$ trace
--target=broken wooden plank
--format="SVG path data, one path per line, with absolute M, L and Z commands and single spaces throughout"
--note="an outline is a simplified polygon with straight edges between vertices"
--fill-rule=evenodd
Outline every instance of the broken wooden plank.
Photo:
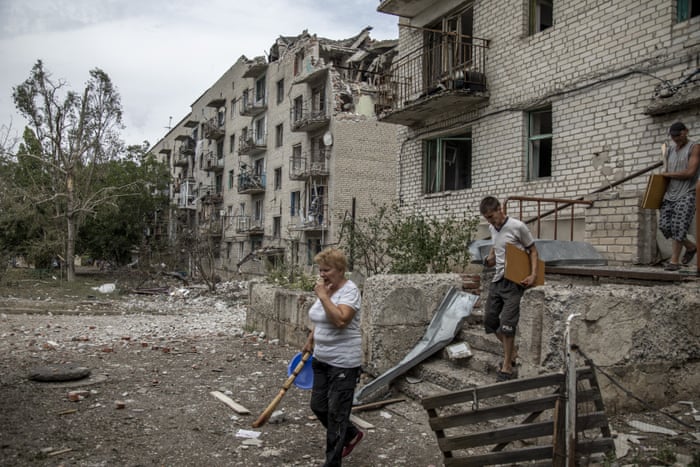
M 353 412 L 369 410 L 377 409 L 392 404 L 405 401 L 405 398 L 394 398 L 375 402 L 353 406 L 352 409 Z
M 228 406 L 236 412 L 240 414 L 249 414 L 251 413 L 248 409 L 241 405 L 237 403 L 230 398 L 219 391 L 211 391 L 210 394 Z
M 359 428 L 368 430 L 370 429 L 374 429 L 375 427 L 374 425 L 368 422 L 353 414 L 351 414 L 350 419 L 351 422 Z
M 65 449 L 49 452 L 47 455 L 47 457 L 51 457 L 59 455 L 73 451 L 73 449 L 71 448 L 65 448 Z

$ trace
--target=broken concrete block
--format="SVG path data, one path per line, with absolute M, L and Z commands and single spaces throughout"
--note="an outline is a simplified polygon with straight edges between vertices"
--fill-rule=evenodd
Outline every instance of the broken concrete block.
M 452 360 L 460 359 L 469 358 L 473 355 L 469 346 L 466 342 L 462 342 L 454 344 L 448 345 L 445 349 L 448 358 Z

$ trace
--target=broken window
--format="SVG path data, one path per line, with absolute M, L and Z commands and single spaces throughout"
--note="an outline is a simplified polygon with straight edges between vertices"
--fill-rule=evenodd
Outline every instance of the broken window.
M 425 88 L 431 88 L 441 83 L 465 78 L 464 73 L 471 68 L 472 53 L 473 11 L 471 3 L 468 7 L 446 16 L 427 26 L 424 35 L 424 41 L 426 53 L 423 74 Z
M 317 87 L 312 90 L 312 110 L 317 113 L 322 114 L 325 112 L 325 87 Z
M 256 80 L 255 85 L 255 104 L 264 104 L 266 95 L 265 96 L 266 81 L 265 76 Z
M 685 21 L 693 17 L 700 16 L 700 0 L 677 0 L 677 16 L 678 22 Z
M 233 119 L 234 119 L 235 113 L 235 99 L 231 99 L 230 104 L 230 118 Z
M 311 265 L 315 263 L 313 263 L 313 259 L 316 254 L 320 253 L 322 249 L 321 246 L 321 238 L 309 238 L 307 241 L 307 265 Z
M 229 170 L 228 175 L 228 187 L 229 189 L 233 189 L 234 185 L 234 172 L 233 170 Z
M 545 177 L 550 177 L 552 169 L 552 112 L 551 107 L 535 110 L 528 113 L 528 180 L 532 180 Z
M 294 75 L 296 76 L 300 74 L 303 70 L 304 55 L 304 51 L 302 50 L 295 55 L 294 68 Z
M 424 141 L 424 193 L 428 194 L 446 191 L 453 191 L 471 188 L 472 156 L 471 134 L 465 134 L 457 136 L 433 139 Z
M 259 146 L 264 146 L 266 137 L 265 126 L 265 118 L 264 116 L 258 119 L 253 122 L 255 140 L 255 144 Z
M 276 132 L 275 130 L 276 136 L 275 143 L 276 147 L 281 147 L 283 144 L 283 125 L 281 122 L 280 124 L 276 126 Z
M 263 219 L 263 199 L 259 198 L 261 199 L 256 199 L 253 201 L 254 207 L 254 220 L 257 221 L 256 224 Z
M 229 136 L 229 140 L 230 152 L 231 153 L 233 154 L 235 151 L 235 135 L 233 134 Z
M 553 26 L 553 0 L 530 0 L 529 5 L 529 30 L 530 36 Z
M 280 79 L 277 83 L 277 104 L 279 104 L 283 102 L 284 98 L 284 79 Z

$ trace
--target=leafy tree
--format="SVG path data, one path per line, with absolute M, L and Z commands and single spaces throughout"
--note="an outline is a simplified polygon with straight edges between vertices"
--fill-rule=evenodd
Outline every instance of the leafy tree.
M 395 204 L 389 205 L 375 206 L 375 213 L 354 223 L 349 219 L 344 220 L 340 243 L 346 250 L 352 252 L 353 260 L 358 259 L 361 266 L 367 274 L 388 273 L 406 274 L 413 273 L 442 273 L 458 271 L 466 268 L 470 260 L 468 245 L 473 239 L 479 220 L 478 216 L 466 213 L 460 218 L 446 210 L 443 217 L 428 216 L 415 209 L 411 212 L 405 213 Z
M 147 259 L 151 255 L 161 253 L 167 246 L 167 238 L 156 234 L 162 232 L 169 201 L 167 193 L 169 174 L 168 168 L 151 154 L 147 153 L 148 144 L 128 146 L 126 157 L 120 160 L 108 161 L 102 169 L 102 176 L 97 183 L 98 187 L 120 186 L 125 187 L 121 197 L 97 207 L 93 215 L 88 217 L 81 228 L 76 249 L 94 258 L 105 259 L 119 265 L 125 264 L 131 261 L 132 250 L 138 248 L 140 257 Z M 143 182 L 138 184 L 130 184 L 134 179 Z
M 119 137 L 122 113 L 120 97 L 109 76 L 101 69 L 93 69 L 81 94 L 65 90 L 66 84 L 63 80 L 53 80 L 39 59 L 33 67 L 27 80 L 12 89 L 16 108 L 28 121 L 24 136 L 24 142 L 16 156 L 20 172 L 19 177 L 13 181 L 13 191 L 61 223 L 60 234 L 51 236 L 59 239 L 66 261 L 67 281 L 75 280 L 74 259 L 78 232 L 87 217 L 94 215 L 98 209 L 120 197 L 131 195 L 130 188 L 139 181 L 131 181 L 115 186 L 104 183 L 104 171 L 110 161 L 118 160 L 123 151 L 123 145 Z

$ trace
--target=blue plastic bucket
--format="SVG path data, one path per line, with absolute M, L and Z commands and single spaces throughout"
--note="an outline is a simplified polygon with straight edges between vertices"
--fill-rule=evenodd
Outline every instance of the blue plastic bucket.
M 293 382 L 294 385 L 301 389 L 307 390 L 312 388 L 313 384 L 313 370 L 311 364 L 313 358 L 311 355 Z M 297 366 L 302 358 L 303 354 L 299 351 L 291 360 L 288 365 L 288 377 L 291 376 Z

